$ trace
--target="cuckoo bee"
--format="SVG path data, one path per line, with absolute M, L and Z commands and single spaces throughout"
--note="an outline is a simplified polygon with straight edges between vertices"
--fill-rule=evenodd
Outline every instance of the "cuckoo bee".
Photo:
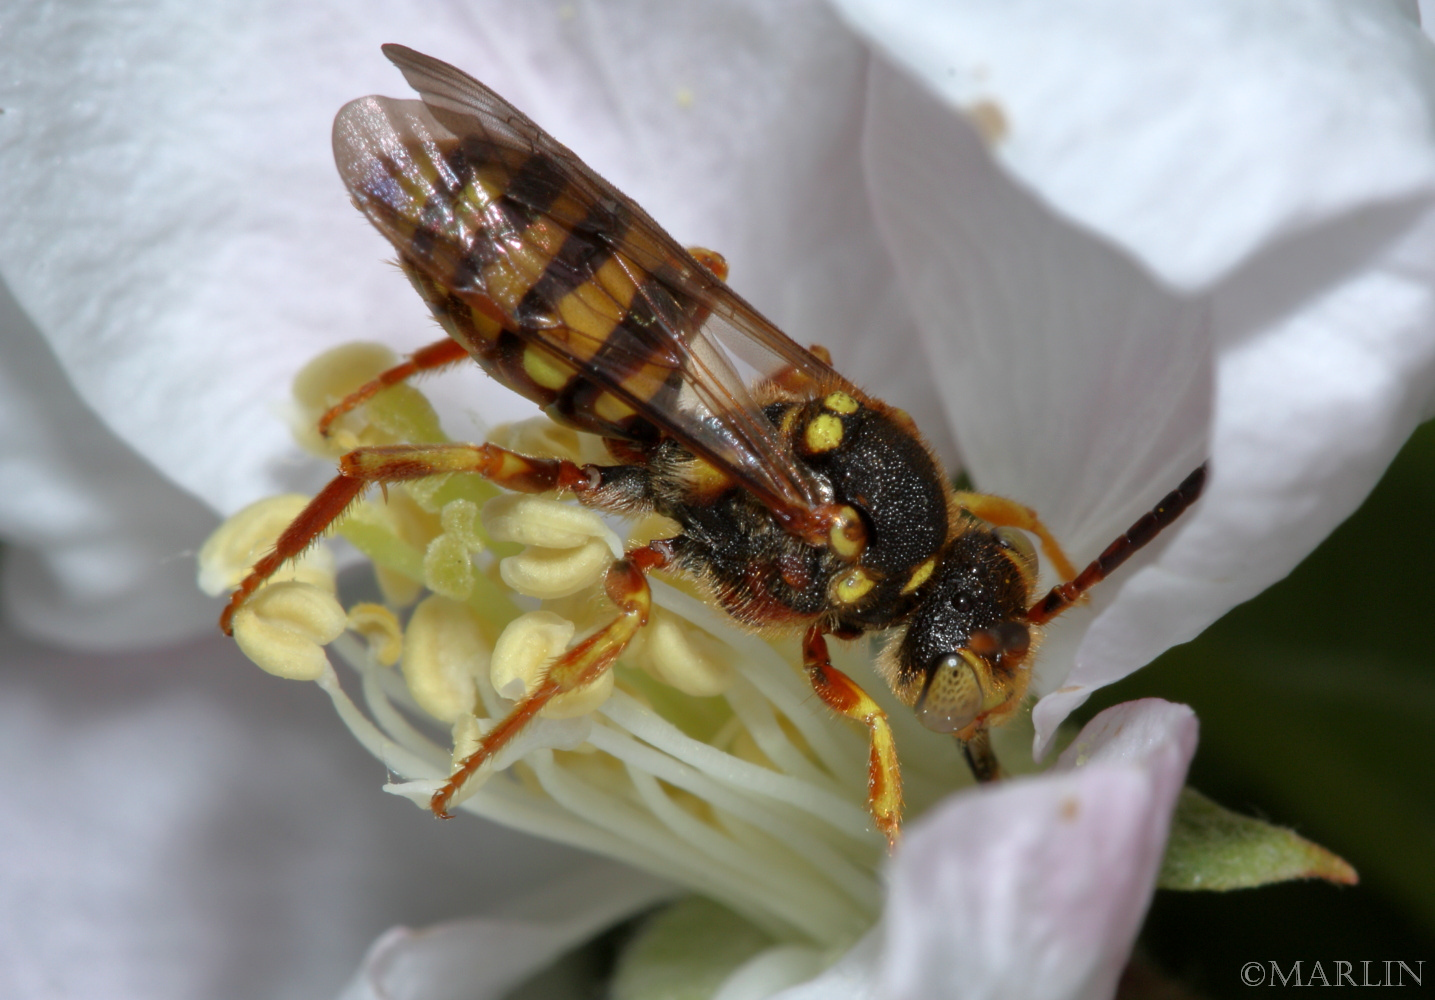
M 399 263 L 448 335 L 344 399 L 321 420 L 321 430 L 390 384 L 471 358 L 497 381 L 531 399 L 559 423 L 604 437 L 613 462 L 599 465 L 524 456 L 494 445 L 453 443 L 359 448 L 340 459 L 340 473 L 306 508 L 236 590 L 220 624 L 229 632 L 234 612 L 281 564 L 299 554 L 369 486 L 456 472 L 476 473 L 511 491 L 565 491 L 587 506 L 624 515 L 658 512 L 680 525 L 678 533 L 630 550 L 607 570 L 604 587 L 616 610 L 610 622 L 553 661 L 543 681 L 490 730 L 432 799 L 433 812 L 443 816 L 464 783 L 553 698 L 606 672 L 650 615 L 649 571 L 687 574 L 733 618 L 760 631 L 801 633 L 803 662 L 816 695 L 837 713 L 864 724 L 870 733 L 869 805 L 878 828 L 894 839 L 900 824 L 900 771 L 888 719 L 871 697 L 830 662 L 826 640 L 885 632 L 878 672 L 926 727 L 955 736 L 978 780 L 1000 775 L 987 733 L 1015 713 L 1024 695 L 1042 629 L 1172 521 L 1199 496 L 1205 476 L 1201 467 L 1080 573 L 1032 510 L 1004 498 L 956 490 L 908 415 L 864 393 L 833 369 L 824 350 L 801 348 L 728 287 L 720 255 L 681 247 L 637 205 L 495 92 L 450 65 L 395 44 L 383 49 L 422 100 L 364 97 L 340 110 L 332 134 L 338 169 L 357 207 L 393 246 Z M 1063 582 L 1044 596 L 1037 593 L 1037 554 L 1027 535 L 1033 535 Z M 757 372 L 751 383 L 738 374 L 738 362 Z

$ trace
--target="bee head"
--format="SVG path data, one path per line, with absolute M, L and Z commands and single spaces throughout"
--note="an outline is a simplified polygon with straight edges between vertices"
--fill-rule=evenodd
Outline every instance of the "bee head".
M 878 666 L 898 697 L 911 707 L 926 728 L 968 739 L 981 729 L 1001 723 L 1017 710 L 1028 686 L 1031 654 L 1040 634 L 1025 616 L 1036 577 L 1036 556 L 1026 536 L 1012 529 L 971 530 L 957 537 L 944 556 L 920 604 L 884 654 Z

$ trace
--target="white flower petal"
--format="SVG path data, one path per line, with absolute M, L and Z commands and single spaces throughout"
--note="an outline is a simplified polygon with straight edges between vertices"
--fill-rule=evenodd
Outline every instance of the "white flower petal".
M 113 434 L 80 401 L 39 334 L 0 284 L 0 484 L 0 537 L 7 542 L 0 593 L 10 620 L 25 632 L 71 648 L 119 648 L 160 643 L 214 629 L 215 609 L 195 588 L 192 555 L 217 522 L 212 513 L 164 479 Z
M 1282 245 L 1236 276 L 1215 294 L 1213 313 L 1220 342 L 1211 448 L 1212 477 L 1206 494 L 1177 529 L 1157 561 L 1127 576 L 1117 587 L 1109 607 L 1084 636 L 1069 677 L 1033 711 L 1041 744 L 1068 713 L 1098 687 L 1124 676 L 1172 644 L 1192 637 L 1223 612 L 1283 577 L 1361 502 L 1435 398 L 1435 209 L 1413 217 L 1388 211 L 1370 214 Z M 1361 267 L 1345 274 L 1346 256 L 1366 253 Z
M 1435 59 L 1407 4 L 1360 0 L 1284 0 L 1254 4 L 1240 0 L 1220 0 L 1176 7 L 1132 5 L 1121 0 L 1081 0 L 1054 7 L 1039 0 L 969 0 L 958 4 L 923 0 L 838 0 L 837 4 L 852 25 L 951 105 L 1001 120 L 993 151 L 1007 169 L 1065 215 L 1120 244 L 1169 283 L 1189 288 L 1210 285 L 1263 246 L 1366 205 L 1433 193 L 1435 176 Z
M 1038 510 L 1075 559 L 1094 555 L 1203 460 L 1210 409 L 1210 346 L 1204 310 L 1160 290 L 1125 257 L 1056 218 L 995 169 L 975 132 L 919 87 L 880 63 L 873 67 L 865 151 L 872 203 L 936 371 L 942 372 L 943 402 L 966 466 L 980 489 L 1014 497 Z
M 671 887 L 645 874 L 613 866 L 595 867 L 580 876 L 514 900 L 503 900 L 498 916 L 460 920 L 416 930 L 394 928 L 374 943 L 356 976 L 340 997 L 346 1000 L 495 1000 L 608 926 L 673 895 Z
M 991 165 L 977 131 L 903 75 L 879 65 L 874 69 L 866 150 L 874 207 L 930 351 L 951 390 L 944 399 L 967 465 L 979 487 L 1018 498 L 1041 512 L 1078 564 L 1095 556 L 1209 453 L 1213 471 L 1208 493 L 1169 534 L 1093 594 L 1093 602 L 1056 622 L 1038 660 L 1034 690 L 1046 696 L 1035 712 L 1039 747 L 1093 688 L 1120 678 L 1284 575 L 1364 497 L 1407 434 L 1430 409 L 1435 376 L 1435 282 L 1427 201 L 1381 204 L 1379 190 L 1321 225 L 1271 230 L 1272 244 L 1248 246 L 1221 283 L 1197 299 L 1166 292 L 1123 255 L 1058 221 Z M 1146 183 L 1145 163 L 1112 161 L 1110 187 Z M 1318 162 L 1338 175 L 1349 168 L 1336 149 Z M 1211 225 L 1219 229 L 1225 208 L 1211 204 Z M 1093 131 L 1092 144 L 1112 141 Z
M 117 8 L 86 8 L 58 28 L 44 18 L 13 16 L 0 136 L 0 196 L 14 213 L 0 237 L 0 266 L 21 302 L 49 337 L 84 399 L 145 457 L 222 513 L 294 483 L 287 431 L 267 414 L 285 400 L 289 378 L 309 356 L 346 339 L 377 336 L 406 349 L 435 337 L 421 305 L 403 278 L 382 261 L 390 251 L 353 210 L 333 171 L 328 122 L 343 101 L 369 91 L 405 95 L 407 87 L 377 51 L 379 42 L 398 37 L 479 73 L 632 193 L 683 240 L 709 244 L 731 255 L 738 286 L 798 322 L 797 335 L 829 339 L 837 316 L 880 316 L 881 256 L 861 203 L 856 159 L 833 154 L 855 149 L 864 59 L 861 48 L 819 4 L 771 13 L 760 3 L 684 13 L 664 7 L 584 8 L 569 20 L 558 9 L 491 3 L 473 9 L 327 4 L 350 30 L 333 31 L 317 7 L 307 11 L 311 31 L 284 19 L 256 18 L 245 4 L 211 5 L 162 31 L 149 32 Z M 472 401 L 492 421 L 532 411 L 479 379 L 468 383 Z M 698 45 L 726 47 L 724 60 L 690 60 Z
M 892 865 L 891 891 L 886 913 L 882 977 L 892 1000 L 957 995 L 967 998 L 1110 998 L 1150 899 L 1168 831 L 1170 815 L 1196 743 L 1196 720 L 1188 708 L 1150 699 L 1113 708 L 1091 721 L 1062 761 L 1062 769 L 1038 777 L 1018 779 L 955 797 L 911 827 Z
M 873 71 L 866 153 L 873 203 L 918 323 L 947 390 L 943 399 L 967 469 L 980 489 L 1018 499 L 1038 511 L 1078 566 L 1085 565 L 1187 476 L 1207 455 L 1213 388 L 1209 309 L 1162 290 L 1123 255 L 1052 216 L 992 165 L 976 133 L 913 83 L 878 64 Z M 1065 685 L 1093 610 L 1079 607 L 1057 622 L 1037 661 L 1034 689 L 1040 694 Z M 1160 618 L 1139 624 L 1165 645 L 1136 647 L 1120 661 L 1123 676 L 1170 644 L 1190 638 L 1187 621 L 1173 627 Z M 1132 569 L 1152 557 L 1144 553 L 1120 575 L 1093 593 L 1095 610 L 1112 606 L 1132 585 Z
M 879 976 L 882 941 L 881 928 L 874 928 L 841 958 L 819 975 L 805 983 L 788 989 L 774 996 L 772 1000 L 876 1000 L 885 996 Z
M 886 339 L 911 334 L 864 202 L 857 157 L 866 53 L 823 4 L 734 3 L 710 8 L 646 4 L 565 8 L 488 2 L 457 8 L 333 2 L 307 6 L 303 18 L 257 16 L 247 4 L 212 4 L 179 18 L 162 2 L 86 8 L 57 19 L 43 3 L 22 1 L 7 8 L 2 39 L 9 72 L 0 87 L 0 196 L 12 211 L 0 235 L 0 271 L 44 334 L 82 399 L 111 430 L 173 482 L 224 514 L 272 492 L 316 488 L 324 472 L 298 456 L 282 420 L 291 377 L 313 354 L 352 338 L 381 339 L 404 351 L 438 336 L 411 288 L 383 259 L 391 253 L 349 204 L 330 159 L 329 122 L 341 103 L 366 91 L 408 96 L 403 81 L 377 50 L 379 43 L 397 38 L 468 68 L 507 95 L 644 204 L 682 241 L 710 245 L 730 256 L 735 285 L 803 340 L 827 343 L 847 372 L 914 413 L 941 447 L 950 452 L 928 380 L 906 385 L 911 357 Z M 531 414 L 532 407 L 470 368 L 433 381 L 428 391 L 447 404 L 450 434 L 475 439 L 486 425 Z
M 0 923 L 0 974 L 7 995 L 101 997 L 111 1000 L 187 1000 L 198 997 L 321 997 L 334 995 L 369 942 L 387 926 L 446 913 L 479 912 L 548 880 L 558 884 L 591 868 L 618 869 L 579 852 L 481 822 L 439 823 L 381 794 L 385 769 L 361 753 L 320 695 L 296 699 L 294 687 L 259 673 L 222 637 L 158 651 L 100 657 L 39 647 L 0 629 L 0 755 L 8 776 L 0 807 Z

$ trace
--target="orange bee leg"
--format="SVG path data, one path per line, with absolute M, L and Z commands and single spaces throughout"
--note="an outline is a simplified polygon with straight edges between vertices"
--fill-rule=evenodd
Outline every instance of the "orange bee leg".
M 1042 550 L 1062 581 L 1072 581 L 1077 575 L 1076 569 L 1059 544 L 1033 509 L 1006 498 L 974 492 L 958 491 L 955 496 L 959 506 L 985 521 L 1000 527 L 1011 527 L 1030 532 L 1038 537 Z
M 772 382 L 783 389 L 796 394 L 807 394 L 814 391 L 817 382 L 812 377 L 791 367 L 784 367 L 771 375 Z M 823 345 L 814 344 L 809 346 L 809 352 L 825 365 L 831 367 L 831 354 Z
M 1178 518 L 1200 496 L 1205 484 L 1207 466 L 1203 463 L 1149 512 L 1143 516 L 1080 573 L 1065 578 L 1069 581 L 1055 587 L 1028 611 L 1028 621 L 1038 624 L 1048 621 L 1070 608 L 1092 587 L 1103 580 L 1130 557 Z
M 892 731 L 886 714 L 866 692 L 843 672 L 832 666 L 825 638 L 818 626 L 811 626 L 803 638 L 803 659 L 813 690 L 822 701 L 838 714 L 864 723 L 870 731 L 868 786 L 868 807 L 878 828 L 886 838 L 890 848 L 894 848 L 900 835 L 902 799 L 900 767 Z
M 351 393 L 325 413 L 319 420 L 318 429 L 320 435 L 327 438 L 335 421 L 371 399 L 381 391 L 419 374 L 434 371 L 451 366 L 469 358 L 468 352 L 456 341 L 447 337 L 441 341 L 426 346 L 413 353 L 406 361 L 386 370 Z
M 437 818 L 448 818 L 449 808 L 466 783 L 505 745 L 512 739 L 556 696 L 582 687 L 597 679 L 609 668 L 648 620 L 651 610 L 651 595 L 645 572 L 668 564 L 671 551 L 666 541 L 661 540 L 631 552 L 608 569 L 605 579 L 605 589 L 610 600 L 617 606 L 618 615 L 601 629 L 555 659 L 536 688 L 521 699 L 508 715 L 482 736 L 476 749 L 463 760 L 440 789 L 431 797 L 430 806 Z
M 597 485 L 597 473 L 566 460 L 529 458 L 491 444 L 403 445 L 361 448 L 342 456 L 339 463 L 340 474 L 318 493 L 275 542 L 275 549 L 257 562 L 232 595 L 220 618 L 220 628 L 231 635 L 233 615 L 258 588 L 285 563 L 305 552 L 350 506 L 370 484 L 409 481 L 454 472 L 476 473 L 505 488 L 520 492 L 536 493 L 567 489 L 579 494 Z

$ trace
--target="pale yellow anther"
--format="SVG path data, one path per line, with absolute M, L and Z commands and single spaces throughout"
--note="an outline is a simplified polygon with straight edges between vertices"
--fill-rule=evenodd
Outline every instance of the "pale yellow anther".
M 655 678 L 688 695 L 699 697 L 715 696 L 724 693 L 732 683 L 733 670 L 725 654 L 726 647 L 705 631 L 662 609 L 655 609 L 647 627 L 639 634 L 641 644 L 633 660 Z
M 630 549 L 643 547 L 653 540 L 674 538 L 683 532 L 680 524 L 672 519 L 660 514 L 650 514 L 635 524 L 628 535 L 627 545 Z
M 348 628 L 362 636 L 366 641 L 375 660 L 383 666 L 391 666 L 399 660 L 403 649 L 403 634 L 402 627 L 393 612 L 381 605 L 372 603 L 358 603 L 348 610 Z
M 442 505 L 439 499 L 439 495 L 449 483 L 453 473 L 440 473 L 420 479 L 409 481 L 390 488 L 390 499 L 396 496 L 405 495 L 423 511 L 430 514 L 437 513 Z
M 452 535 L 442 534 L 430 541 L 425 550 L 423 565 L 424 584 L 435 593 L 457 600 L 465 600 L 472 591 L 476 578 L 469 547 Z
M 442 430 L 437 413 L 425 395 L 412 385 L 400 383 L 388 388 L 376 396 L 367 405 L 367 415 L 374 432 L 371 439 L 365 435 L 365 443 L 384 444 L 396 442 L 415 443 L 433 443 L 446 441 L 447 437 Z
M 455 499 L 444 505 L 440 515 L 440 522 L 444 533 L 453 537 L 474 551 L 482 549 L 483 541 L 477 529 L 479 509 L 475 503 L 466 499 Z
M 489 500 L 483 507 L 482 522 L 493 539 L 555 549 L 565 549 L 583 545 L 592 539 L 602 539 L 615 556 L 622 554 L 621 541 L 596 512 L 584 507 L 539 496 L 510 493 Z
M 528 420 L 496 427 L 486 437 L 492 443 L 524 455 L 547 458 L 562 458 L 579 462 L 584 449 L 578 433 L 572 429 L 564 427 L 545 417 L 536 417 Z
M 332 456 L 340 444 L 353 440 L 366 445 L 380 445 L 402 441 L 415 443 L 445 440 L 433 407 L 419 390 L 402 382 L 390 386 L 340 417 L 330 429 L 329 441 L 319 436 L 317 422 L 332 407 L 395 365 L 398 359 L 386 346 L 353 342 L 336 348 L 311 361 L 296 377 L 291 388 L 297 408 L 294 431 L 302 446 Z
M 494 688 L 505 697 L 515 701 L 533 691 L 545 677 L 552 661 L 566 649 L 575 632 L 574 624 L 548 611 L 535 611 L 520 616 L 507 626 L 495 645 L 490 676 Z M 600 706 L 611 694 L 613 682 L 611 671 L 607 671 L 585 687 L 555 696 L 540 714 L 544 717 L 558 719 L 584 715 Z
M 349 394 L 396 364 L 397 359 L 393 351 L 380 343 L 352 342 L 338 346 L 315 357 L 298 372 L 292 381 L 292 393 L 296 403 L 310 411 L 314 423 L 326 411 Z
M 339 527 L 342 534 L 354 525 L 364 525 L 383 532 L 410 546 L 420 549 L 443 530 L 437 513 L 426 510 L 411 494 L 409 490 L 390 486 L 387 497 L 377 492 L 353 506 Z
M 452 722 L 475 712 L 478 701 L 476 677 L 489 668 L 490 653 L 474 613 L 465 605 L 441 596 L 431 596 L 418 605 L 410 617 L 405 636 L 401 670 L 410 694 L 421 709 L 440 721 Z
M 560 549 L 531 546 L 518 555 L 501 560 L 499 566 L 500 577 L 511 589 L 528 596 L 543 599 L 555 599 L 573 594 L 597 583 L 613 561 L 612 549 L 605 540 L 595 538 L 580 546 Z
M 322 675 L 329 665 L 322 647 L 337 638 L 346 629 L 348 617 L 332 592 L 310 584 L 290 581 L 271 584 L 256 592 L 236 613 L 233 623 L 236 643 L 248 658 L 267 672 L 292 680 L 313 680 Z
M 277 539 L 309 502 L 309 498 L 299 494 L 288 494 L 264 499 L 248 506 L 227 519 L 204 543 L 198 554 L 198 587 L 209 596 L 220 596 L 236 588 L 257 561 L 272 550 Z M 316 546 L 272 576 L 271 581 L 299 580 L 332 591 L 334 586 L 334 564 L 332 554 L 324 546 Z
M 362 407 L 342 417 L 330 430 L 328 440 L 319 434 L 317 425 L 320 418 L 334 405 L 396 363 L 398 359 L 388 347 L 372 343 L 348 343 L 325 352 L 307 364 L 294 378 L 291 390 L 296 406 L 292 421 L 292 431 L 299 444 L 310 452 L 332 458 L 362 444 L 381 444 L 392 440 L 374 436 L 367 410 Z
M 456 770 L 464 760 L 476 750 L 485 728 L 478 718 L 470 712 L 458 717 L 453 723 L 452 732 L 453 748 L 451 762 L 451 769 Z M 469 789 L 475 787 L 471 780 L 465 787 Z
M 470 554 L 482 547 L 482 540 L 475 527 L 479 512 L 477 505 L 467 499 L 456 499 L 446 504 L 441 511 L 440 522 L 443 532 L 428 543 L 425 552 L 423 568 L 425 585 L 434 592 L 458 600 L 465 600 L 472 591 L 476 577 Z
M 383 596 L 385 603 L 394 607 L 406 607 L 414 603 L 423 593 L 423 584 L 405 574 L 384 566 L 375 564 L 373 568 L 376 582 Z

